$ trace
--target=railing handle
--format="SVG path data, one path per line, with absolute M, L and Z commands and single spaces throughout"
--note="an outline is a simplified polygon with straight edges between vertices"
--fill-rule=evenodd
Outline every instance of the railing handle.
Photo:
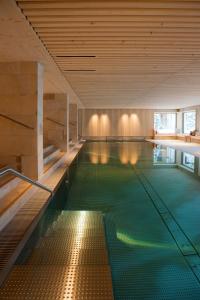
M 48 192 L 52 195 L 53 195 L 53 190 L 52 190 L 46 186 L 38 182 L 33 180 L 17 171 L 11 168 L 7 167 L 5 168 L 0 169 L 0 177 L 6 175 L 7 173 L 11 173 L 25 181 L 42 189 L 47 191 Z

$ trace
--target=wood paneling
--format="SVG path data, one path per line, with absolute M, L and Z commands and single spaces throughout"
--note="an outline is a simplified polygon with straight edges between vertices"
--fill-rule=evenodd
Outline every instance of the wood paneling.
M 82 115 L 82 128 L 81 132 L 82 136 L 89 137 L 117 137 L 122 136 L 126 137 L 135 136 L 153 136 L 153 116 L 154 112 L 153 110 L 119 109 L 81 109 Z
M 86 108 L 92 108 L 177 108 L 199 104 L 200 94 L 200 6 L 200 1 L 178 0 L 132 0 L 114 0 L 95 0 L 91 1 L 87 0 L 56 0 L 34 0 L 30 1 L 24 0 L 18 0 L 18 4 L 51 55 L 80 98 Z

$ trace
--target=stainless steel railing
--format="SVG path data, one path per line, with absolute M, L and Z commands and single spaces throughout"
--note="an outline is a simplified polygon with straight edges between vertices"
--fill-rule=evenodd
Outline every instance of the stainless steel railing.
M 17 171 L 11 168 L 7 167 L 5 168 L 0 169 L 0 177 L 1 177 L 9 173 L 13 174 L 23 180 L 44 190 L 46 190 L 48 192 L 52 195 L 53 195 L 53 190 L 52 190 L 46 186 L 38 182 L 33 180 Z

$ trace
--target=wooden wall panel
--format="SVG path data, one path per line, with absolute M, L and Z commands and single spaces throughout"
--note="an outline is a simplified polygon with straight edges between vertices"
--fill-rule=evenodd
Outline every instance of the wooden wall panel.
M 101 137 L 126 136 L 128 137 L 133 136 L 137 137 L 142 136 L 152 136 L 153 132 L 153 116 L 154 110 L 132 109 L 81 109 L 82 121 L 80 125 L 83 128 L 80 131 L 81 135 L 87 137 Z

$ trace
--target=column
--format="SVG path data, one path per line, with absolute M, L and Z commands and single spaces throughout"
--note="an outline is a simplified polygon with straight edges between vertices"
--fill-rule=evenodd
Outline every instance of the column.
M 43 174 L 43 66 L 36 62 L 2 62 L 0 65 L 0 138 L 1 142 L 0 153 L 0 163 L 8 165 L 12 164 L 14 159 L 20 161 L 22 173 L 31 178 L 36 180 Z
M 68 98 L 67 94 L 45 94 L 44 97 L 44 142 L 46 146 L 49 145 L 53 145 L 60 149 L 62 150 L 60 151 L 67 151 L 68 149 L 68 110 L 69 112 L 68 105 Z
M 70 103 L 69 106 L 69 138 L 72 143 L 76 143 L 78 139 L 78 113 L 77 104 L 73 103 Z

